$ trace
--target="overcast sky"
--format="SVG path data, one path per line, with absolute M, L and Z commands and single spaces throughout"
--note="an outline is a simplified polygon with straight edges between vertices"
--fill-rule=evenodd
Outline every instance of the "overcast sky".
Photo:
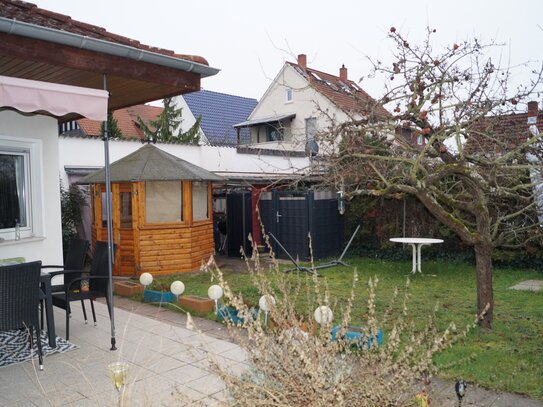
M 505 58 L 513 65 L 529 60 L 543 60 L 543 0 L 496 0 L 492 1 L 474 0 L 422 1 L 415 0 L 347 1 L 315 1 L 277 0 L 264 2 L 256 0 L 209 0 L 205 1 L 159 0 L 150 1 L 130 0 L 30 0 L 40 7 L 68 15 L 75 19 L 103 27 L 111 32 L 135 39 L 145 44 L 170 49 L 181 54 L 193 54 L 205 57 L 211 66 L 221 69 L 219 75 L 202 80 L 202 88 L 215 91 L 260 99 L 273 78 L 286 60 L 294 61 L 297 54 L 306 53 L 310 67 L 337 75 L 343 63 L 348 69 L 350 79 L 357 80 L 370 72 L 367 56 L 385 59 L 390 55 L 390 42 L 386 39 L 389 28 L 394 26 L 409 37 L 411 44 L 421 39 L 427 25 L 437 29 L 438 40 L 448 45 L 476 36 L 487 41 L 492 39 L 509 44 L 504 49 Z M 379 97 L 383 87 L 374 81 L 365 79 L 359 84 L 374 97 Z

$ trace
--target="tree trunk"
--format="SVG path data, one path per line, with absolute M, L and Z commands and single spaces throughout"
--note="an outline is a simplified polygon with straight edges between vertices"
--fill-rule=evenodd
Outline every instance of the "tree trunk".
M 477 293 L 477 310 L 479 315 L 484 314 L 480 320 L 479 325 L 490 330 L 493 319 L 493 294 L 492 271 L 492 260 L 491 255 L 493 246 L 485 244 L 476 244 L 474 247 L 475 251 L 476 267 Z

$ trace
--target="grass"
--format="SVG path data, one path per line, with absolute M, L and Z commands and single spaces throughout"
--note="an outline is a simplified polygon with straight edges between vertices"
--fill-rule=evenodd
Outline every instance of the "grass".
M 508 290 L 511 285 L 527 279 L 543 279 L 543 273 L 530 270 L 520 270 L 500 268 L 494 270 L 494 291 L 495 305 L 493 330 L 474 329 L 452 347 L 435 357 L 434 362 L 440 370 L 439 376 L 450 379 L 462 378 L 488 388 L 527 395 L 533 398 L 543 399 L 543 293 Z M 426 323 L 426 317 L 432 313 L 436 304 L 440 305 L 437 314 L 439 328 L 444 329 L 451 320 L 460 328 L 472 322 L 476 313 L 476 294 L 474 266 L 461 263 L 427 261 L 422 264 L 425 275 L 411 276 L 409 312 L 417 322 Z M 357 323 L 364 321 L 367 297 L 365 283 L 370 277 L 377 276 L 379 280 L 376 302 L 377 309 L 382 311 L 388 305 L 394 289 L 405 290 L 405 282 L 411 268 L 410 262 L 381 261 L 362 258 L 352 258 L 347 261 L 358 269 L 359 281 L 352 322 Z M 352 282 L 352 269 L 344 267 L 336 267 L 319 271 L 326 277 L 337 321 L 340 317 L 342 300 L 349 296 Z M 213 283 L 209 274 L 192 273 L 180 276 L 162 277 L 155 280 L 165 285 L 176 279 L 181 279 L 186 285 L 185 295 L 195 295 L 206 296 L 208 287 Z M 260 296 L 248 273 L 233 272 L 225 269 L 225 277 L 234 292 L 240 292 L 247 301 L 257 304 Z M 307 315 L 308 308 L 306 298 L 302 294 L 297 303 L 300 314 Z M 306 274 L 291 273 L 292 279 L 301 278 L 304 285 Z

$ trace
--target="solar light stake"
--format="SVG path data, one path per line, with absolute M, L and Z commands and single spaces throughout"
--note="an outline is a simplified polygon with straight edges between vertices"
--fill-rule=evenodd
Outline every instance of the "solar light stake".
M 223 289 L 218 285 L 213 285 L 209 287 L 208 292 L 208 297 L 213 300 L 215 301 L 216 309 L 217 314 L 218 312 L 218 301 L 223 295 Z
M 465 395 L 467 387 L 467 383 L 462 379 L 461 378 L 456 382 L 455 386 L 455 390 L 458 400 L 458 406 L 461 407 L 463 398 Z

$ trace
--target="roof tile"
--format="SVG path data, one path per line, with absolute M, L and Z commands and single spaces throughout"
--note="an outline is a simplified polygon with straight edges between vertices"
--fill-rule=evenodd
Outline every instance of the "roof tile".
M 78 21 L 72 20 L 69 16 L 44 9 L 39 8 L 34 4 L 18 0 L 0 0 L 0 16 L 31 24 L 68 32 L 123 45 L 129 46 L 151 52 L 208 65 L 208 63 L 203 57 L 190 55 L 176 54 L 171 50 L 153 47 L 142 44 L 138 41 L 117 34 L 111 33 L 101 27 Z
M 246 120 L 258 103 L 256 99 L 248 98 L 205 90 L 184 94 L 183 97 L 195 117 L 202 116 L 202 120 L 201 127 L 210 144 L 215 145 L 237 145 L 237 133 L 233 125 Z M 241 129 L 240 136 L 242 142 L 248 143 L 249 139 L 249 129 Z
M 347 113 L 359 113 L 365 115 L 374 114 L 379 118 L 386 118 L 391 117 L 390 113 L 381 105 L 353 81 L 349 80 L 344 82 L 337 76 L 333 75 L 307 67 L 304 69 L 296 63 L 287 62 L 303 75 L 315 89 L 324 95 L 340 108 Z

